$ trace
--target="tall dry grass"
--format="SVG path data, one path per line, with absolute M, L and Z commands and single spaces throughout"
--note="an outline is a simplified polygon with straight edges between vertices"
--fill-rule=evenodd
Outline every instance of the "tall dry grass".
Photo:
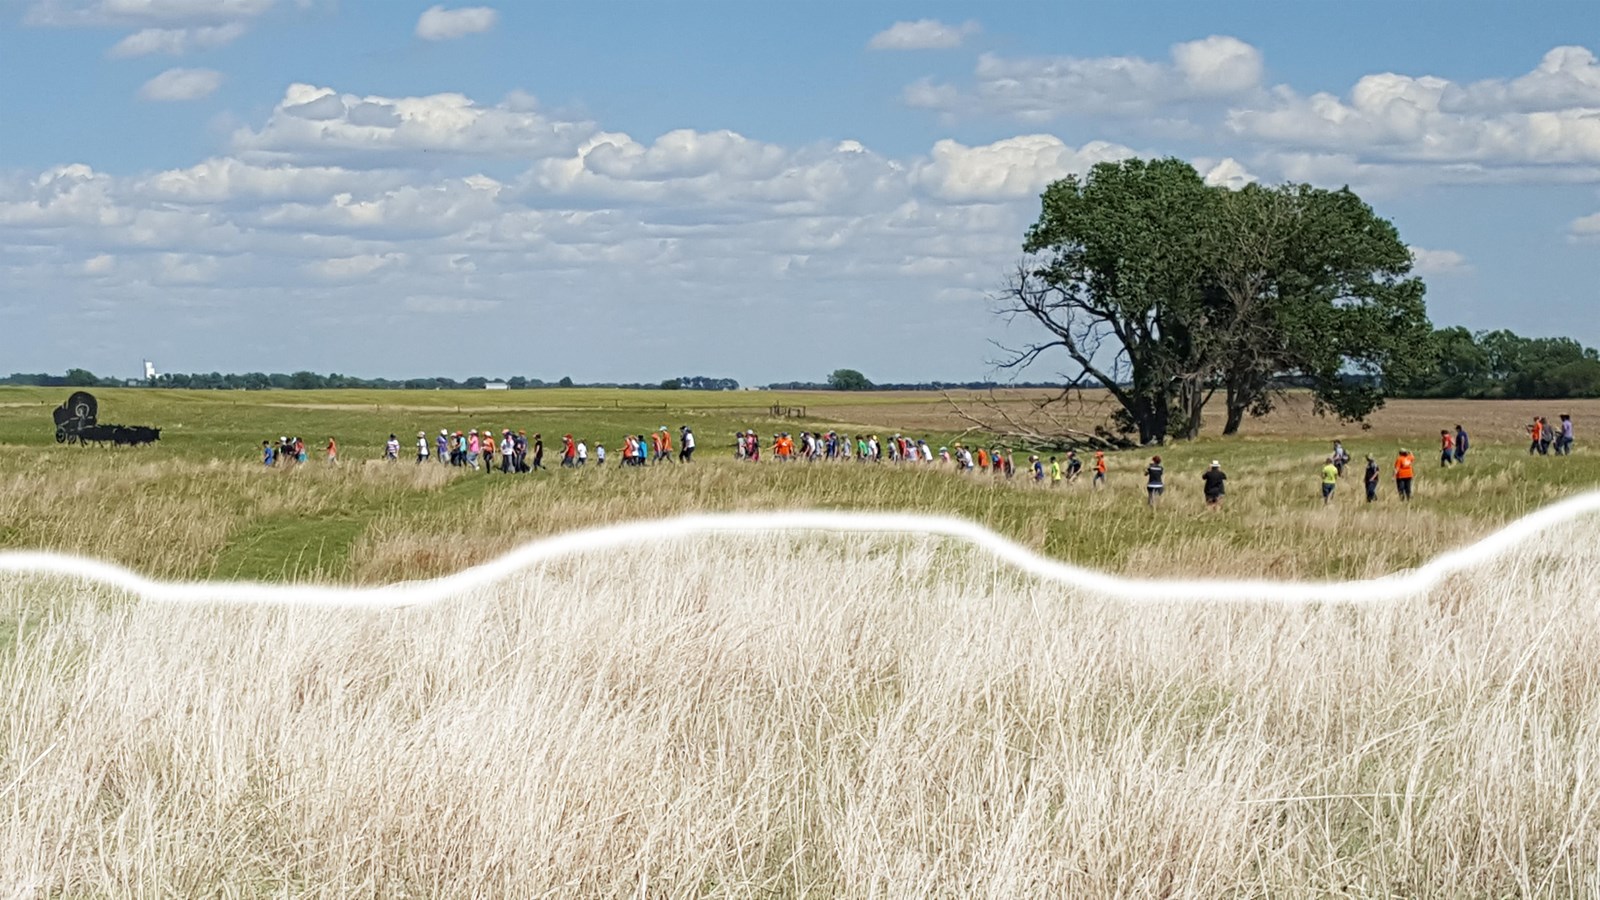
M 29 618 L 0 672 L 7 713 L 0 743 L 0 879 L 17 896 L 535 897 L 540 896 L 1595 896 L 1600 878 L 1600 592 L 1591 579 L 1600 541 L 1592 521 L 1569 527 L 1429 594 L 1388 606 L 1128 605 L 1029 580 L 953 542 L 911 538 L 809 536 L 669 542 L 553 562 L 493 589 L 399 612 L 124 603 L 92 584 L 15 578 L 0 586 L 6 616 Z

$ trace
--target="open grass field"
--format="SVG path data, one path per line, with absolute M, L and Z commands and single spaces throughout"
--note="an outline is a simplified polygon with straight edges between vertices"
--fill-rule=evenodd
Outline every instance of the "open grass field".
M 1022 478 L 962 477 L 941 466 L 735 463 L 728 448 L 734 430 L 820 429 L 925 436 L 937 444 L 958 437 L 963 424 L 936 393 L 798 394 L 548 390 L 517 392 L 202 392 L 113 389 L 99 391 L 101 422 L 162 426 L 159 445 L 117 449 L 56 445 L 48 414 L 67 391 L 0 387 L 0 547 L 59 550 L 114 561 L 155 577 L 378 583 L 442 575 L 491 558 L 525 540 L 581 527 L 706 511 L 808 508 L 925 511 L 969 518 L 1050 556 L 1117 572 L 1166 576 L 1361 577 L 1407 568 L 1572 493 L 1600 486 L 1600 456 L 1588 451 L 1581 427 L 1600 418 L 1600 403 L 1393 402 L 1364 429 L 1317 418 L 1295 402 L 1229 440 L 1215 436 L 1163 449 L 1170 487 L 1161 510 L 1144 507 L 1143 452 L 1111 453 L 1109 489 L 1096 493 L 1087 482 L 1043 489 Z M 514 427 L 551 438 L 567 432 L 616 448 L 623 434 L 691 424 L 700 440 L 696 464 L 501 476 L 408 461 L 417 430 Z M 1331 509 L 1319 503 L 1317 469 L 1336 436 L 1358 457 L 1377 454 L 1386 474 L 1382 502 L 1370 508 L 1361 502 L 1359 475 L 1348 475 Z M 1571 412 L 1580 426 L 1578 451 L 1569 458 L 1528 456 L 1520 427 L 1531 415 Z M 266 471 L 257 460 L 261 440 L 285 434 L 303 436 L 314 450 L 307 466 Z M 1433 453 L 1438 430 L 1462 422 L 1475 437 L 1467 466 L 1440 472 Z M 1387 473 L 1395 450 L 1403 444 L 1418 453 L 1420 472 L 1413 504 L 1396 503 Z M 1226 506 L 1214 515 L 1202 508 L 1198 476 L 1217 457 L 1231 477 Z M 376 459 L 390 431 L 403 438 L 402 462 L 391 466 Z M 330 435 L 341 442 L 342 464 L 330 470 L 316 452 Z M 772 417 L 773 405 L 806 407 L 805 419 Z
M 138 602 L 83 580 L 0 579 L 0 616 L 26 624 L 20 642 L 0 655 L 0 691 L 9 706 L 0 742 L 0 884 L 15 897 L 1485 897 L 1596 897 L 1600 883 L 1600 590 L 1593 577 L 1600 535 L 1592 520 L 1570 524 L 1422 595 L 1374 606 L 1118 602 L 1027 578 L 956 542 L 903 536 L 738 536 L 656 543 L 551 561 L 482 591 L 400 611 Z

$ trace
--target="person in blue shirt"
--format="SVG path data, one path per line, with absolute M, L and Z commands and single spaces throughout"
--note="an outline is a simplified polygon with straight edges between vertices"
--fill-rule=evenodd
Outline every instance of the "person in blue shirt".
M 263 465 L 269 467 L 274 465 L 275 458 L 274 450 L 269 441 L 263 440 L 262 445 Z
M 1469 440 L 1468 435 L 1461 424 L 1455 426 L 1454 446 L 1453 451 L 1454 462 L 1459 465 L 1464 462 L 1469 448 Z

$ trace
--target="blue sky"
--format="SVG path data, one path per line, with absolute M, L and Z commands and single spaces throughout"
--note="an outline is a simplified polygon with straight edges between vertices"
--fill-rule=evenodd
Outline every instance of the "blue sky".
M 847 365 L 881 381 L 989 377 L 995 341 L 1026 339 L 991 316 L 985 295 L 999 285 L 1048 181 L 1124 155 L 1178 154 L 1219 183 L 1300 181 L 1355 188 L 1413 244 L 1435 322 L 1600 340 L 1600 19 L 1591 3 L 734 3 L 447 4 L 313 0 L 8 0 L 0 15 L 0 370 L 134 373 L 142 356 L 171 371 L 318 370 L 370 375 L 471 374 L 634 381 L 702 373 L 755 382 L 818 378 Z

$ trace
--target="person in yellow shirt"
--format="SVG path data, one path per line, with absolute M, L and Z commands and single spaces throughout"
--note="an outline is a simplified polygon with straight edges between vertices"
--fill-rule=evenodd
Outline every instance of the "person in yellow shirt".
M 1322 497 L 1324 505 L 1331 503 L 1338 477 L 1338 467 L 1334 464 L 1334 460 L 1331 456 L 1326 459 L 1325 464 L 1322 468 Z
M 1056 457 L 1051 457 L 1050 464 L 1050 472 L 1051 486 L 1056 487 L 1060 485 L 1062 478 L 1062 470 Z

